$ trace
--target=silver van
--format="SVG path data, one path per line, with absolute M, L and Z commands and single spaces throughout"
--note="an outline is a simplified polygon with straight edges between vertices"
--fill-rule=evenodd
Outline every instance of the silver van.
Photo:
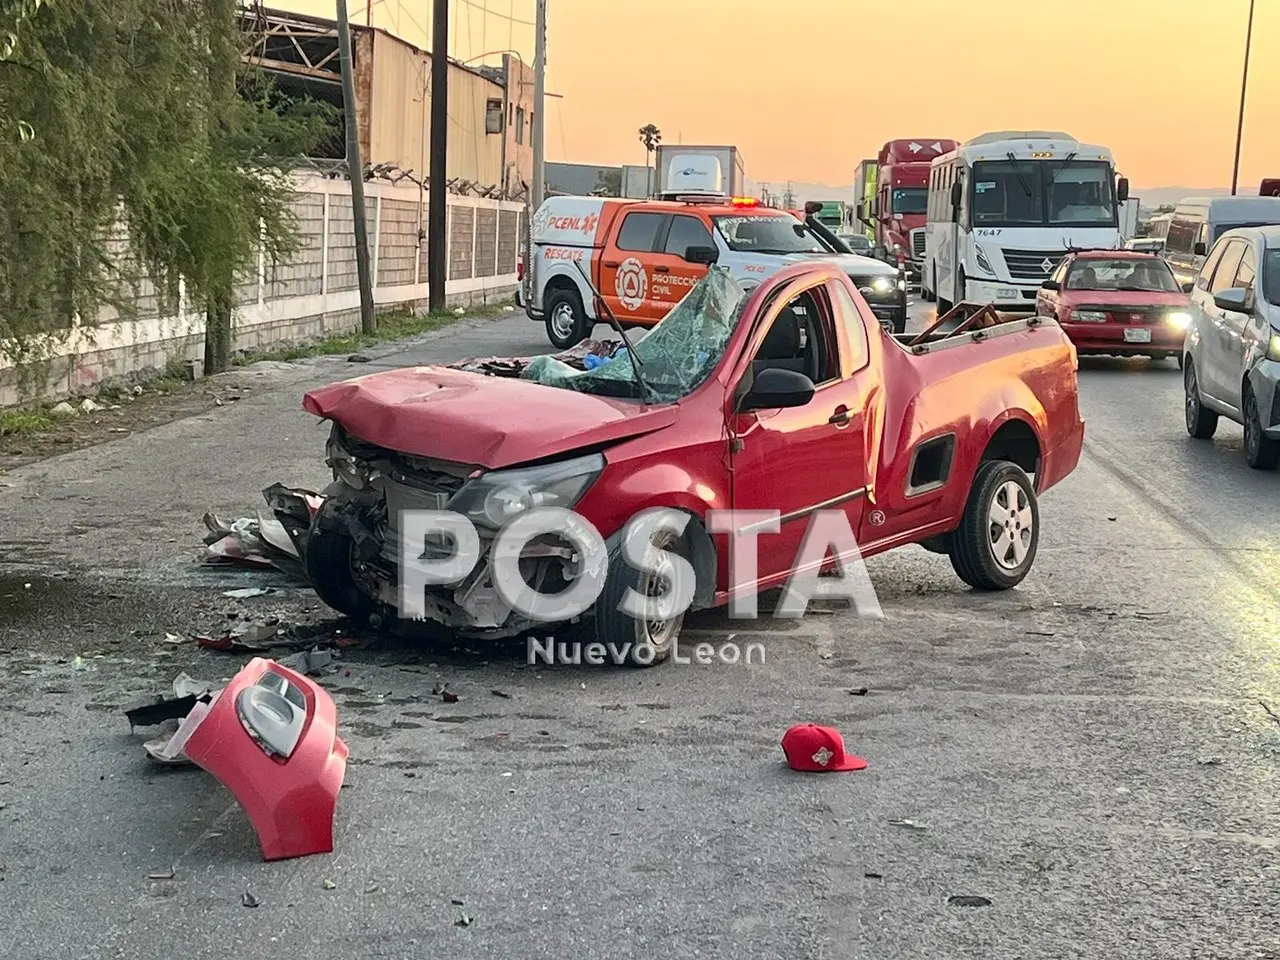
M 1280 322 L 1280 225 L 1229 230 L 1214 244 L 1189 295 L 1192 301 L 1191 320 L 1184 342 L 1185 424 L 1190 436 L 1206 440 L 1215 433 L 1220 415 L 1243 425 L 1246 461 L 1255 469 L 1273 469 L 1280 464 Z
M 1206 255 L 1225 231 L 1238 228 L 1280 224 L 1280 197 L 1229 196 L 1217 197 L 1187 198 L 1178 204 L 1169 223 L 1163 255 L 1173 270 L 1179 283 L 1184 285 L 1197 280 Z

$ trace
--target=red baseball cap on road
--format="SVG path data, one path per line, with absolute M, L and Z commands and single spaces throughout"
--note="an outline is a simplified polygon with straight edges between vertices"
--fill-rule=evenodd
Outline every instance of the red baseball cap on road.
M 868 765 L 865 759 L 847 753 L 840 733 L 833 728 L 811 724 L 797 724 L 787 730 L 781 742 L 788 764 L 792 770 L 807 772 L 850 771 L 865 769 Z

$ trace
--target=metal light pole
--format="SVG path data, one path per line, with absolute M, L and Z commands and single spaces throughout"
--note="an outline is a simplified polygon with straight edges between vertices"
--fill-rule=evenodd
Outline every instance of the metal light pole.
M 537 0 L 535 24 L 534 98 L 531 135 L 533 156 L 533 181 L 531 193 L 531 214 L 539 210 L 545 195 L 545 116 L 546 33 L 547 0 Z
M 446 300 L 447 264 L 447 217 L 448 65 L 448 0 L 435 0 L 433 10 L 431 65 L 430 142 L 428 223 L 428 291 L 429 309 L 433 312 L 444 310 Z
M 1242 79 L 1241 92 L 1231 191 L 1231 195 L 1237 195 L 1240 159 L 1245 108 L 1253 22 L 1254 18 L 1255 0 L 1250 0 L 1245 52 Z
M 364 170 L 361 158 L 357 106 L 354 87 L 352 45 L 346 0 L 337 0 L 337 13 L 346 133 L 346 160 L 351 189 L 356 259 L 361 308 L 361 328 L 363 333 L 373 333 L 376 327 L 370 257 L 363 174 Z

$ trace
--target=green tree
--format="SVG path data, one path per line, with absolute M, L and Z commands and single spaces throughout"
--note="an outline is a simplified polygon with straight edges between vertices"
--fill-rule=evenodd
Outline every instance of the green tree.
M 16 48 L 0 66 L 0 122 L 21 119 L 32 135 L 0 138 L 0 336 L 30 344 L 42 334 L 63 330 L 77 315 L 90 323 L 104 303 L 131 313 L 141 277 L 151 278 L 163 303 L 174 307 L 182 279 L 190 302 L 204 307 L 209 321 L 205 365 L 214 373 L 229 363 L 231 301 L 236 276 L 256 266 L 259 248 L 275 260 L 297 249 L 289 169 L 328 132 L 329 111 L 311 102 L 294 103 L 278 96 L 265 76 L 241 65 L 242 34 L 236 0 L 50 0 L 27 15 Z
M 622 169 L 606 169 L 599 172 L 595 186 L 592 192 L 596 195 L 612 197 L 620 197 L 622 190 Z

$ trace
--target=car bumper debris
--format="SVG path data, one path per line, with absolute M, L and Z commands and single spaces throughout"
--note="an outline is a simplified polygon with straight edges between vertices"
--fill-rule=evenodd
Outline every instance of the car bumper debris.
M 265 860 L 272 861 L 332 852 L 337 800 L 345 774 L 349 748 L 338 736 L 336 707 L 330 695 L 319 684 L 285 664 L 292 662 L 308 670 L 316 666 L 309 653 L 302 659 L 278 662 L 255 657 L 216 693 L 184 676 L 174 682 L 175 693 L 182 692 L 184 697 L 129 711 L 131 722 L 144 710 L 139 723 L 173 711 L 178 702 L 190 703 L 190 709 L 171 736 L 155 738 L 143 746 L 155 762 L 172 765 L 192 763 L 211 774 L 231 792 L 255 828 Z

